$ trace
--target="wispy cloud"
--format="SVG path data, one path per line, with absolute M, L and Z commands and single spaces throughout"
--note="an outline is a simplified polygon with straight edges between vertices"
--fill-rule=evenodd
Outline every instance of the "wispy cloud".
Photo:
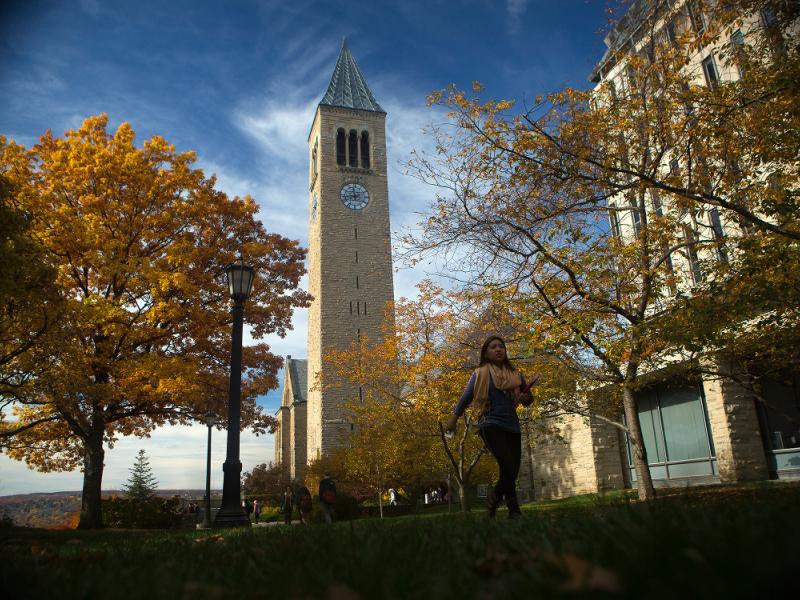
M 507 0 L 506 4 L 507 16 L 507 28 L 509 33 L 513 35 L 520 31 L 522 23 L 522 18 L 527 9 L 527 0 Z

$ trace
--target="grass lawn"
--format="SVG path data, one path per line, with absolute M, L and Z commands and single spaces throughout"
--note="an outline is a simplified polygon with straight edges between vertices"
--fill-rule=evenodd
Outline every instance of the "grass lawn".
M 800 483 L 769 483 L 751 486 L 703 488 L 665 494 L 649 505 L 633 501 L 629 494 L 620 493 L 525 505 L 523 518 L 510 521 L 502 511 L 496 520 L 489 520 L 481 509 L 467 515 L 456 513 L 335 523 L 331 526 L 283 526 L 224 532 L 156 531 L 49 531 L 20 529 L 0 530 L 0 550 L 3 558 L 0 585 L 4 598 L 250 598 L 271 597 L 352 599 L 393 598 L 546 598 L 550 597 L 705 598 L 792 598 L 800 588 Z

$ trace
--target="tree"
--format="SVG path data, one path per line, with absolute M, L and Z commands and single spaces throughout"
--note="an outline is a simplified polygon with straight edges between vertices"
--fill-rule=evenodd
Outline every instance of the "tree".
M 245 496 L 254 497 L 262 497 L 268 500 L 277 506 L 286 488 L 291 482 L 287 472 L 279 465 L 263 463 L 253 468 L 252 471 L 244 473 L 242 487 Z
M 636 391 L 642 384 L 642 374 L 665 366 L 665 358 L 684 344 L 668 334 L 688 330 L 689 313 L 671 300 L 677 291 L 703 279 L 698 257 L 716 255 L 716 280 L 737 281 L 740 264 L 722 259 L 748 247 L 739 243 L 753 229 L 770 245 L 796 244 L 798 239 L 797 114 L 797 45 L 796 10 L 788 3 L 746 1 L 702 3 L 711 16 L 700 34 L 687 23 L 684 4 L 660 2 L 635 4 L 612 33 L 612 46 L 597 70 L 598 87 L 588 91 L 569 89 L 536 98 L 534 105 L 515 114 L 513 101 L 481 101 L 482 85 L 474 84 L 474 98 L 454 87 L 432 94 L 431 103 L 448 107 L 451 128 L 432 128 L 437 155 L 416 154 L 409 167 L 412 174 L 440 189 L 420 233 L 405 238 L 413 259 L 432 252 L 446 259 L 446 269 L 471 285 L 496 289 L 496 301 L 521 318 L 530 349 L 556 356 L 579 378 L 577 389 L 588 390 L 583 399 L 573 396 L 574 410 L 599 416 L 625 431 L 631 439 L 640 497 L 651 498 L 654 494 L 636 410 Z M 700 85 L 694 56 L 697 43 L 725 46 L 723 59 L 741 66 L 742 79 Z M 772 6 L 784 28 L 762 30 L 752 12 Z M 744 30 L 745 44 L 722 44 L 739 26 Z M 779 267 L 795 273 L 797 263 L 782 262 Z M 729 224 L 729 235 L 722 237 L 719 222 Z M 691 292 L 703 295 L 703 286 L 697 284 Z M 621 405 L 626 420 L 615 418 Z
M 294 308 L 308 305 L 308 294 L 296 288 L 304 271 L 304 251 L 296 242 L 266 231 L 256 217 L 257 205 L 251 197 L 231 199 L 214 189 L 215 179 L 192 167 L 195 157 L 192 152 L 179 153 L 161 137 L 154 136 L 137 149 L 133 129 L 125 122 L 113 134 L 108 132 L 106 115 L 88 118 L 81 127 L 58 138 L 48 131 L 31 150 L 0 137 L 0 172 L 14 186 L 17 205 L 28 216 L 30 236 L 43 248 L 46 261 L 55 271 L 55 286 L 64 303 L 56 331 L 45 341 L 37 342 L 38 351 L 53 358 L 39 365 L 26 394 L 2 393 L 5 406 L 0 423 L 0 444 L 8 455 L 42 471 L 71 470 L 81 465 L 84 475 L 80 528 L 102 527 L 100 495 L 105 445 L 112 446 L 119 435 L 145 436 L 160 424 L 188 423 L 211 410 L 223 415 L 227 388 L 231 319 L 224 275 L 224 266 L 241 256 L 257 269 L 257 281 L 246 312 L 255 339 L 271 333 L 286 334 Z M 278 385 L 277 371 L 282 361 L 262 343 L 244 349 L 243 424 L 261 433 L 274 428 L 276 422 L 255 405 L 254 397 Z
M 392 484 L 407 487 L 441 481 L 443 474 L 451 471 L 458 487 L 462 510 L 470 510 L 466 491 L 476 476 L 487 477 L 493 467 L 489 461 L 481 461 L 485 448 L 475 432 L 472 414 L 468 411 L 461 420 L 464 426 L 452 440 L 445 437 L 441 422 L 451 413 L 467 382 L 477 351 L 487 330 L 498 330 L 497 324 L 464 309 L 456 302 L 463 299 L 459 294 L 449 294 L 429 280 L 418 284 L 419 296 L 416 300 L 401 299 L 394 307 L 395 331 L 385 331 L 382 340 L 361 339 L 360 343 L 332 352 L 326 357 L 337 380 L 323 384 L 334 385 L 345 381 L 362 387 L 366 394 L 363 401 L 353 400 L 347 407 L 353 426 L 349 447 L 341 449 L 342 461 L 350 472 L 369 482 L 376 493 Z
M 24 395 L 39 368 L 53 358 L 46 350 L 45 338 L 52 333 L 63 306 L 55 282 L 55 269 L 47 261 L 45 249 L 31 234 L 31 215 L 19 206 L 16 189 L 7 178 L 0 176 L 0 237 L 2 244 L 0 267 L 0 395 L 7 404 Z
M 140 449 L 133 466 L 130 470 L 130 476 L 126 484 L 123 484 L 123 489 L 126 493 L 128 498 L 135 501 L 143 501 L 148 500 L 154 496 L 158 483 L 152 472 L 144 449 Z

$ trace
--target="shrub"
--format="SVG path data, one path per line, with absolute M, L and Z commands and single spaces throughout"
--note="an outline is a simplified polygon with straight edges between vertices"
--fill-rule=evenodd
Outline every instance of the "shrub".
M 347 520 L 353 520 L 359 518 L 361 514 L 361 509 L 356 498 L 345 492 L 337 490 L 337 496 L 334 508 L 336 521 Z M 308 518 L 309 523 L 324 523 L 324 515 L 321 506 L 321 502 L 318 496 L 314 496 L 312 511 Z
M 114 497 L 103 500 L 103 517 L 106 526 L 111 528 L 154 529 L 180 528 L 181 524 L 181 500 L 177 497 L 167 499 L 156 497 L 142 500 Z

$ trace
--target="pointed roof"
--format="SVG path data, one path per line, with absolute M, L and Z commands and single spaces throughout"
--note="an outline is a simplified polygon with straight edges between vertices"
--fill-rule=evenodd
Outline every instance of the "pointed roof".
M 327 90 L 319 105 L 324 105 L 356 109 L 375 112 L 385 113 L 374 97 L 368 85 L 347 45 L 346 39 L 343 39 L 341 50 Z

